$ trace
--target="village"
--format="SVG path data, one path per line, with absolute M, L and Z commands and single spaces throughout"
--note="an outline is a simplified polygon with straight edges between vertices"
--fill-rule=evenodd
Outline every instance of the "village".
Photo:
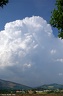
M 0 89 L 0 96 L 15 96 L 28 95 L 26 96 L 31 95 L 38 95 L 51 94 L 63 94 L 63 89 L 50 90 L 38 90 L 32 89 L 30 90 L 11 90 L 4 92 L 3 90 L 3 93 Z

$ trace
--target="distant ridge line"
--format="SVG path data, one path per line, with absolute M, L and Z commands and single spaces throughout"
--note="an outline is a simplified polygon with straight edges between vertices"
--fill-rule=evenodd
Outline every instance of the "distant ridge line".
M 4 80 L 0 79 L 0 90 L 3 89 L 8 89 L 19 90 L 23 90 L 21 89 L 26 90 L 30 89 L 32 88 L 26 85 L 21 84 L 11 81 Z

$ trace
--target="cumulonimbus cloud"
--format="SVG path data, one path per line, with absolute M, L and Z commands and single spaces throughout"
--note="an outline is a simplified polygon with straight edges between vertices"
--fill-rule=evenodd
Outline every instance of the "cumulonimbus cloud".
M 42 80 L 41 75 L 46 74 L 44 73 L 48 74 L 49 80 L 50 78 L 50 76 L 53 76 L 49 74 L 51 73 L 52 74 L 53 73 L 52 69 L 55 69 L 56 71 L 57 65 L 55 64 L 60 64 L 63 59 L 62 60 L 63 54 L 63 52 L 61 51 L 63 48 L 63 40 L 61 40 L 55 37 L 54 36 L 52 32 L 52 30 L 50 24 L 48 24 L 46 20 L 45 20 L 41 17 L 37 16 L 33 16 L 31 17 L 26 17 L 25 19 L 21 20 L 17 20 L 12 22 L 6 23 L 4 30 L 0 31 L 0 68 L 4 68 L 8 67 L 14 71 L 15 71 L 16 75 L 15 76 L 20 78 L 20 76 L 16 74 L 18 73 L 16 72 L 21 72 L 26 69 L 30 70 L 31 71 L 27 73 L 32 75 L 31 76 L 30 78 L 33 78 L 37 79 L 37 83 L 39 81 L 39 77 L 40 78 L 40 82 L 46 81 L 46 79 L 42 81 L 41 80 Z M 26 75 L 23 79 L 23 83 L 25 79 L 28 83 L 28 80 L 26 79 Z M 44 71 L 45 69 L 46 71 L 46 72 Z M 55 70 L 54 72 L 56 72 L 58 74 Z M 26 71 L 25 74 L 27 74 Z M 35 80 L 33 79 L 33 80 L 31 79 L 33 81 Z M 15 68 L 16 66 L 16 70 Z M 51 72 L 50 71 L 51 69 Z
M 44 42 L 40 40 L 45 38 L 46 38 L 46 39 L 51 37 L 52 31 L 50 25 L 48 24 L 47 23 L 44 19 L 38 16 L 34 16 L 30 18 L 28 18 L 28 17 L 22 20 L 18 20 L 11 22 L 10 22 L 5 25 L 5 29 L 0 32 L 0 66 L 4 67 L 7 66 L 13 66 L 15 64 L 22 62 L 22 58 L 27 57 L 25 56 L 31 52 L 31 50 L 35 50 L 38 46 L 42 47 L 41 42 Z M 41 36 L 42 35 L 44 36 Z

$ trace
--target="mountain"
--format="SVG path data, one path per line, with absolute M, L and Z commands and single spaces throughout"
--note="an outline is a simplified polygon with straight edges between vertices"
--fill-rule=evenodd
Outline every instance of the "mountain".
M 27 90 L 32 88 L 21 84 L 20 84 L 13 82 L 0 79 L 0 90 L 6 89 L 9 90 L 7 89 L 18 90 Z
M 7 90 L 9 89 L 14 90 L 26 90 L 30 89 L 41 90 L 50 90 L 63 89 L 63 85 L 54 83 L 55 84 L 46 84 L 38 87 L 32 88 L 28 86 L 20 84 L 13 82 L 0 79 L 0 90 L 8 89 Z
M 63 85 L 54 83 L 55 84 L 47 84 L 34 88 L 37 90 L 54 90 L 59 89 L 63 89 Z

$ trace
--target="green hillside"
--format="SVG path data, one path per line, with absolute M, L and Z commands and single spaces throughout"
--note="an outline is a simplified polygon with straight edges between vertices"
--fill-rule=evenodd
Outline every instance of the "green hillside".
M 34 88 L 37 90 L 49 90 L 50 88 L 50 90 L 63 89 L 63 85 L 54 83 L 55 84 L 47 84 Z
M 32 88 L 21 84 L 20 84 L 9 81 L 1 80 L 0 78 L 0 90 L 8 89 L 17 90 L 27 90 Z

